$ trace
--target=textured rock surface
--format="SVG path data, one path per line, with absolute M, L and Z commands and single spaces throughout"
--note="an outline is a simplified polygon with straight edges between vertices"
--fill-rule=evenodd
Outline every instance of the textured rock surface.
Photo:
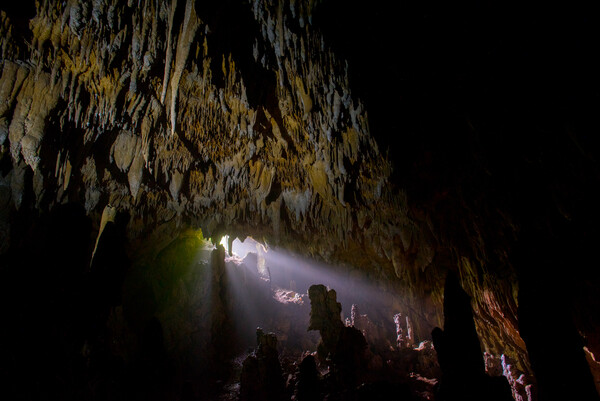
M 105 232 L 120 227 L 127 256 L 137 261 L 154 257 L 187 228 L 201 228 L 206 237 L 250 236 L 322 259 L 359 269 L 397 293 L 400 309 L 412 318 L 414 338 L 425 339 L 432 325 L 441 325 L 444 278 L 448 270 L 455 272 L 471 301 L 482 350 L 509 358 L 514 370 L 532 377 L 530 358 L 539 360 L 540 382 L 549 388 L 564 379 L 544 371 L 546 350 L 553 345 L 544 336 L 556 313 L 570 317 L 563 326 L 573 347 L 563 362 L 584 361 L 583 344 L 595 355 L 600 355 L 600 315 L 597 294 L 599 278 L 589 266 L 599 234 L 596 189 L 598 183 L 597 140 L 586 137 L 587 113 L 598 102 L 584 102 L 572 88 L 595 87 L 577 69 L 574 83 L 556 88 L 557 96 L 569 100 L 564 108 L 551 104 L 546 81 L 532 86 L 528 77 L 526 96 L 515 96 L 518 90 L 501 54 L 515 43 L 510 36 L 494 43 L 494 50 L 462 68 L 448 66 L 452 86 L 439 89 L 436 73 L 422 93 L 462 93 L 473 97 L 465 101 L 443 97 L 433 109 L 420 97 L 413 107 L 410 85 L 393 86 L 410 78 L 410 66 L 398 80 L 387 57 L 398 43 L 383 39 L 364 45 L 370 29 L 383 30 L 369 10 L 356 14 L 357 1 L 340 8 L 336 1 L 157 1 L 24 1 L 25 12 L 4 4 L 0 12 L 0 252 L 18 282 L 17 266 L 42 263 L 31 254 L 41 249 L 54 255 L 45 245 L 25 245 L 29 238 L 48 239 L 62 228 L 48 228 L 82 208 L 93 233 L 76 224 L 84 266 L 89 267 L 95 253 Z M 425 32 L 422 46 L 442 58 L 430 60 L 422 50 L 414 53 L 433 66 L 448 64 L 437 40 Z M 377 16 L 410 35 L 409 13 Z M 419 107 L 423 109 L 401 133 L 396 118 L 405 118 Z M 435 16 L 418 28 L 434 32 L 436 22 L 454 20 Z M 561 38 L 551 53 L 578 47 Z M 149 327 L 150 337 L 163 330 L 169 343 L 169 325 Z M 483 80 L 488 64 L 499 65 L 500 73 Z M 546 71 L 554 60 L 530 66 L 532 71 Z M 575 65 L 594 65 L 568 52 Z M 360 27 L 348 32 L 340 28 L 345 22 Z M 109 312 L 117 322 L 127 310 Z M 568 287 L 564 299 L 554 300 L 563 286 Z M 534 115 L 523 125 L 519 113 Z M 547 277 L 549 270 L 572 272 Z M 530 108 L 538 99 L 543 113 Z M 480 35 L 465 31 L 469 41 Z M 556 109 L 555 117 L 542 118 Z M 388 154 L 380 144 L 391 145 Z M 475 76 L 465 82 L 462 74 Z
M 244 361 L 241 376 L 240 400 L 244 401 L 249 400 L 280 400 L 284 399 L 284 392 L 285 384 L 277 350 L 277 337 L 272 333 L 265 334 L 259 327 L 256 334 L 257 336 L 257 347 L 253 354 L 248 356 Z
M 248 5 L 233 4 L 233 21 L 222 21 L 216 3 L 199 8 L 194 2 L 141 2 L 135 5 L 124 2 L 98 1 L 91 4 L 83 2 L 46 2 L 38 4 L 31 19 L 25 22 L 2 11 L 3 26 L 2 93 L 3 161 L 14 166 L 2 181 L 10 184 L 13 207 L 18 210 L 30 190 L 33 204 L 42 212 L 71 201 L 85 204 L 87 214 L 99 223 L 105 205 L 129 216 L 127 234 L 133 242 L 158 232 L 176 232 L 187 226 L 201 227 L 206 236 L 253 235 L 331 260 L 349 260 L 356 251 L 366 255 L 364 269 L 375 267 L 385 277 L 404 276 L 412 280 L 432 262 L 434 241 L 425 225 L 426 235 L 408 215 L 405 196 L 389 185 L 391 166 L 369 133 L 367 113 L 360 100 L 351 95 L 346 64 L 329 49 L 322 36 L 307 23 L 314 3 L 287 4 L 258 1 Z M 247 29 L 248 48 L 229 43 L 227 28 L 242 23 Z M 11 35 L 13 24 L 27 31 L 32 43 Z M 423 313 L 429 315 L 428 327 L 436 323 L 436 311 L 431 307 Z M 436 275 L 432 268 L 422 277 L 435 287 Z M 418 298 L 408 296 L 405 302 L 416 303 Z
M 219 19 L 220 7 L 212 3 L 201 8 L 192 1 L 129 4 L 125 2 L 98 1 L 91 4 L 79 2 L 41 2 L 25 26 L 32 44 L 11 35 L 15 22 L 2 11 L 4 33 L 1 84 L 2 97 L 3 159 L 11 159 L 10 185 L 14 208 L 18 209 L 27 191 L 33 190 L 34 205 L 43 211 L 65 202 L 84 202 L 87 213 L 98 222 L 106 204 L 129 216 L 128 236 L 134 241 L 167 227 L 201 226 L 205 235 L 254 235 L 334 261 L 351 261 L 362 269 L 380 271 L 380 277 L 401 277 L 406 289 L 405 303 L 429 317 L 424 331 L 440 321 L 441 279 L 432 264 L 437 243 L 427 222 L 409 212 L 405 195 L 390 184 L 391 165 L 370 134 L 365 106 L 351 94 L 347 64 L 331 51 L 321 34 L 308 23 L 314 2 L 284 3 L 256 1 L 246 6 L 231 4 L 235 12 L 230 22 Z M 227 37 L 228 24 L 247 27 L 248 48 L 233 45 Z M 481 304 L 482 311 L 495 306 L 493 296 L 506 296 L 489 290 L 491 301 Z M 501 334 L 519 340 L 513 323 Z M 512 347 L 517 360 L 525 361 L 519 347 Z M 467 258 L 460 263 L 468 271 L 474 269 Z
M 91 4 L 76 2 L 45 2 L 37 6 L 35 16 L 28 22 L 32 44 L 3 34 L 2 91 L 2 144 L 9 149 L 13 165 L 32 170 L 40 183 L 35 191 L 36 203 L 43 211 L 63 202 L 85 200 L 88 213 L 98 215 L 106 203 L 131 214 L 132 238 L 174 219 L 180 224 L 202 226 L 209 235 L 223 232 L 264 233 L 273 239 L 302 234 L 307 226 L 328 227 L 319 234 L 330 239 L 327 247 L 343 246 L 357 229 L 376 233 L 391 215 L 388 185 L 390 166 L 369 134 L 366 112 L 360 101 L 351 97 L 346 68 L 326 46 L 321 36 L 303 25 L 310 12 L 309 4 L 293 6 L 261 1 L 246 6 L 236 5 L 240 15 L 230 24 L 245 23 L 255 29 L 249 32 L 255 47 L 240 50 L 224 48 L 224 27 L 201 17 L 212 10 L 197 10 L 194 2 L 142 2 L 134 6 L 125 2 L 98 1 Z M 26 183 L 15 167 L 12 182 L 14 205 L 19 208 Z M 3 12 L 4 30 L 11 32 L 12 18 Z M 374 251 L 383 252 L 379 243 Z

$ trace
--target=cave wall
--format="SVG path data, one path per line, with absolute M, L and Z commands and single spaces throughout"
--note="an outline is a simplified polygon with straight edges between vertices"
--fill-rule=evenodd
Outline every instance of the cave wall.
M 417 124 L 396 128 L 395 109 L 418 110 L 407 99 L 396 100 L 393 90 L 418 91 L 412 87 L 386 87 L 387 58 L 373 59 L 388 48 L 385 41 L 371 48 L 360 39 L 369 35 L 356 29 L 345 46 L 338 23 L 330 23 L 336 2 L 258 0 L 250 2 L 173 0 L 169 2 L 108 1 L 36 2 L 23 9 L 5 6 L 0 12 L 1 53 L 0 98 L 0 248 L 5 272 L 15 270 L 31 233 L 54 229 L 56 210 L 73 208 L 90 227 L 75 242 L 91 261 L 105 211 L 116 211 L 128 259 L 152 258 L 188 227 L 201 228 L 206 237 L 249 235 L 315 257 L 361 270 L 400 294 L 400 304 L 420 317 L 416 329 L 422 339 L 442 320 L 443 285 L 447 270 L 456 272 L 465 291 L 470 295 L 482 349 L 494 355 L 506 354 L 519 371 L 534 376 L 527 349 L 541 343 L 554 316 L 577 345 L 570 356 L 586 345 L 596 356 L 600 353 L 597 315 L 599 308 L 595 295 L 600 280 L 592 265 L 594 244 L 598 236 L 595 188 L 599 182 L 594 141 L 589 132 L 583 106 L 566 118 L 543 119 L 554 110 L 545 103 L 525 118 L 527 102 L 515 98 L 518 114 L 504 103 L 508 94 L 486 107 L 469 103 L 467 116 L 437 106 L 420 113 L 442 115 L 421 132 Z M 495 84 L 488 95 L 478 89 L 465 95 L 489 100 L 502 84 Z M 569 381 L 541 372 L 542 382 Z M 520 317 L 531 319 L 533 328 L 521 327 Z M 390 18 L 364 13 L 364 19 Z M 578 98 L 579 92 L 559 94 Z M 550 269 L 569 273 L 549 274 Z
M 205 236 L 252 235 L 330 260 L 353 262 L 351 255 L 365 255 L 361 262 L 365 270 L 376 269 L 384 278 L 419 272 L 435 286 L 438 276 L 422 273 L 433 259 L 433 237 L 426 225 L 411 220 L 406 209 L 406 194 L 390 185 L 391 164 L 370 134 L 367 113 L 361 101 L 350 93 L 347 63 L 331 52 L 320 33 L 309 24 L 314 3 L 275 3 L 258 1 L 248 5 L 214 2 L 202 5 L 192 2 L 152 2 L 40 3 L 28 18 L 3 11 L 3 52 L 2 95 L 6 100 L 2 112 L 3 189 L 9 209 L 33 208 L 43 213 L 62 203 L 80 203 L 97 226 L 106 207 L 128 215 L 127 236 L 141 250 L 148 238 L 171 238 L 186 226 L 201 228 Z M 434 324 L 440 313 L 429 311 Z M 18 28 L 25 34 L 13 36 Z

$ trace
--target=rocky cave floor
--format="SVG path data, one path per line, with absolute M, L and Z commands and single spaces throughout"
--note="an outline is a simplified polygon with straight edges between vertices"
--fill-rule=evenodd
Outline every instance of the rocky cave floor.
M 117 400 L 330 400 L 534 400 L 529 378 L 511 367 L 509 360 L 482 354 L 475 328 L 469 298 L 455 281 L 447 280 L 444 301 L 445 329 L 432 338 L 415 331 L 421 317 L 399 307 L 398 294 L 350 270 L 329 266 L 257 244 L 254 252 L 227 258 L 223 246 L 215 247 L 193 231 L 179 237 L 153 257 L 129 265 L 117 226 L 109 224 L 95 250 L 91 266 L 82 268 L 87 252 L 65 259 L 65 251 L 85 239 L 68 224 L 63 224 L 66 235 L 51 235 L 36 243 L 37 251 L 8 254 L 4 260 L 28 269 L 4 269 L 1 289 L 3 312 L 12 324 L 1 331 L 3 347 L 1 393 L 6 399 Z M 54 275 L 46 268 L 61 259 L 70 275 Z
M 474 325 L 470 299 L 455 280 L 445 280 L 443 331 L 417 330 L 425 317 L 403 306 L 401 292 L 390 290 L 383 281 L 373 280 L 354 270 L 327 265 L 258 243 L 244 256 L 226 257 L 224 247 L 209 244 L 198 231 L 187 231 L 156 252 L 131 261 L 124 248 L 123 233 L 118 224 L 108 223 L 93 253 L 86 246 L 89 235 L 74 209 L 65 207 L 55 220 L 45 222 L 53 229 L 32 231 L 26 242 L 12 245 L 14 250 L 4 255 L 0 292 L 2 313 L 11 324 L 0 330 L 2 349 L 0 384 L 1 399 L 28 400 L 282 400 L 286 399 L 309 400 L 533 400 L 531 378 L 512 366 L 510 359 L 483 354 Z M 62 265 L 64 274 L 56 274 L 49 266 Z
M 410 316 L 393 310 L 390 294 L 373 295 L 363 283 L 361 289 L 355 286 L 357 282 L 323 272 L 311 279 L 303 271 L 279 264 L 275 259 L 264 258 L 265 254 L 250 252 L 243 259 L 237 256 L 226 257 L 223 247 L 211 251 L 204 249 L 206 257 L 210 251 L 210 260 L 200 261 L 190 273 L 197 276 L 191 283 L 205 283 L 193 290 L 205 306 L 210 298 L 210 310 L 200 311 L 203 307 L 181 291 L 176 302 L 173 298 L 169 303 L 195 311 L 199 319 L 201 346 L 195 348 L 197 361 L 189 364 L 201 372 L 196 378 L 184 372 L 177 385 L 165 386 L 165 399 L 272 400 L 454 400 L 457 393 L 443 394 L 439 384 L 443 373 L 438 362 L 438 355 L 430 339 L 415 339 Z M 486 373 L 497 377 L 480 389 L 479 381 L 466 370 L 462 379 L 452 376 L 450 381 L 465 380 L 460 386 L 470 387 L 478 395 L 485 394 L 488 400 L 513 400 L 506 378 L 515 375 L 507 361 L 485 355 Z M 161 349 L 171 343 L 182 344 L 182 324 L 159 315 L 163 324 L 156 324 L 157 338 L 162 338 L 162 332 L 179 332 L 165 336 L 164 343 L 156 346 Z M 339 285 L 339 299 L 367 299 L 365 309 L 373 312 L 374 320 L 359 311 L 360 305 L 353 303 L 349 313 L 343 311 L 335 289 L 312 283 L 318 279 Z M 524 376 L 520 376 L 523 400 L 531 399 L 531 385 L 525 390 Z M 450 347 L 468 348 L 473 345 L 459 340 Z M 482 363 L 483 359 L 475 336 L 476 353 Z M 466 308 L 474 332 L 468 298 Z M 170 305 L 163 315 L 176 314 Z M 460 361 L 452 367 L 464 371 Z M 458 336 L 469 337 L 468 324 L 466 333 Z M 202 368 L 196 365 L 202 360 Z M 465 399 L 471 396 L 467 390 Z
M 416 344 L 410 328 L 410 319 L 400 313 L 395 314 L 387 309 L 388 323 L 371 321 L 368 315 L 359 313 L 359 305 L 353 304 L 349 315 L 344 322 L 338 318 L 341 307 L 335 297 L 331 300 L 324 298 L 316 302 L 324 308 L 324 330 L 332 330 L 336 326 L 358 329 L 364 342 L 365 349 L 346 344 L 343 351 L 356 364 L 351 364 L 354 375 L 360 376 L 360 383 L 348 383 L 340 378 L 339 367 L 333 363 L 331 353 L 324 357 L 318 353 L 320 335 L 310 330 L 311 302 L 307 289 L 301 294 L 287 287 L 295 287 L 301 278 L 291 275 L 290 286 L 283 282 L 285 274 L 270 267 L 271 277 L 261 275 L 256 265 L 256 254 L 249 253 L 243 260 L 235 257 L 225 259 L 226 276 L 219 277 L 219 281 L 228 280 L 242 281 L 244 290 L 228 295 L 227 316 L 218 324 L 235 326 L 234 331 L 244 330 L 246 334 L 237 342 L 246 346 L 242 352 L 223 362 L 226 367 L 223 376 L 215 381 L 210 397 L 221 400 L 284 399 L 292 400 L 343 399 L 372 400 L 378 399 L 433 400 L 435 391 L 441 372 L 432 342 L 428 339 Z M 260 315 L 247 318 L 248 306 L 259 308 Z M 257 320 L 269 331 L 258 328 L 254 339 L 253 323 Z M 227 334 L 219 329 L 224 336 L 236 336 L 236 332 Z M 343 298 L 353 298 L 344 293 Z M 381 300 L 373 300 L 377 305 Z

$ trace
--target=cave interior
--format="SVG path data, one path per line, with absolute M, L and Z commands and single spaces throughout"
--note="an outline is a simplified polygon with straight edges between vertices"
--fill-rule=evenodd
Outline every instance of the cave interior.
M 600 400 L 600 271 L 595 250 L 600 240 L 600 60 L 597 56 L 600 21 L 591 4 L 520 4 L 516 2 L 403 2 L 343 0 L 26 0 L 0 3 L 0 398 L 7 400 L 512 400 L 517 401 Z

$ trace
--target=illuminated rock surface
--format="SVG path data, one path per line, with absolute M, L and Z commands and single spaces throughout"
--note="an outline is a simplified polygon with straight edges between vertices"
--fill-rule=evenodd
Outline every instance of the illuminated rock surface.
M 50 0 L 0 5 L 0 300 L 3 316 L 0 390 L 13 399 L 212 399 L 217 394 L 235 396 L 241 355 L 254 344 L 255 323 L 277 335 L 283 372 L 292 374 L 304 351 L 316 352 L 318 334 L 305 332 L 309 325 L 308 287 L 322 283 L 337 291 L 336 330 L 348 331 L 343 318 L 363 334 L 368 343 L 367 382 L 358 395 L 410 390 L 413 397 L 429 398 L 440 373 L 431 357 L 431 329 L 444 323 L 444 282 L 451 271 L 470 300 L 480 354 L 487 353 L 491 375 L 505 375 L 516 398 L 597 400 L 600 345 L 600 278 L 595 249 L 600 238 L 598 206 L 598 62 L 591 56 L 598 25 L 587 10 L 546 10 L 565 23 L 553 23 L 532 11 L 502 6 L 398 5 L 335 0 L 253 1 Z M 227 234 L 230 242 L 250 236 L 263 244 L 241 259 L 212 248 Z M 323 380 L 306 358 L 303 380 Z M 401 387 L 383 390 L 376 377 Z M 287 397 L 296 391 L 286 382 Z

